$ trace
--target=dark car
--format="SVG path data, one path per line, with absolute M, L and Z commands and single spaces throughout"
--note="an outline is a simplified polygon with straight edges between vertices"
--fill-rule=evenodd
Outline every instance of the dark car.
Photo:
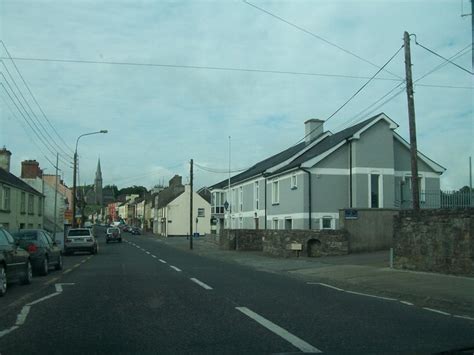
M 50 267 L 54 267 L 57 270 L 61 270 L 63 266 L 61 251 L 54 240 L 53 241 L 49 233 L 41 229 L 24 229 L 12 234 L 19 245 L 29 253 L 34 272 L 44 276 L 48 274 Z
M 32 268 L 29 253 L 24 250 L 17 245 L 13 237 L 2 227 L 0 227 L 0 297 L 6 294 L 8 282 L 19 281 L 23 284 L 29 284 L 32 279 Z
M 141 235 L 141 231 L 140 228 L 136 227 L 132 227 L 134 228 L 131 228 L 130 233 L 133 235 Z

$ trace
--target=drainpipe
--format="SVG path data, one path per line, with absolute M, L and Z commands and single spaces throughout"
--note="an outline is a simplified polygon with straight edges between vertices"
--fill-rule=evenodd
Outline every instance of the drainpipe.
M 309 228 L 311 231 L 312 227 L 312 221 L 311 217 L 312 213 L 312 184 L 311 173 L 310 171 L 300 167 L 300 169 L 308 174 L 309 184 L 308 192 L 309 196 L 309 209 L 308 213 L 309 221 Z
M 349 173 L 350 171 L 349 178 L 349 191 L 350 195 L 349 202 L 349 207 L 352 208 L 353 206 L 353 190 L 352 192 L 353 186 L 352 166 L 352 141 L 348 141 L 349 143 Z

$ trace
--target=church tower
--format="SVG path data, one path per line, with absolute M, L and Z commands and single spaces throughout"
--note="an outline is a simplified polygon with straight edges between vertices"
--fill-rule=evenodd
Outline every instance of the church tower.
M 102 206 L 103 204 L 103 197 L 102 178 L 101 167 L 100 163 L 100 159 L 99 157 L 96 173 L 94 184 L 95 196 L 95 204 Z

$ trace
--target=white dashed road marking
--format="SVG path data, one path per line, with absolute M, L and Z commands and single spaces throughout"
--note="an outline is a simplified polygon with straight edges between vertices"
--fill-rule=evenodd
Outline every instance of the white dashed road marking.
M 152 254 L 151 256 L 154 258 L 158 258 L 156 256 Z
M 268 320 L 247 308 L 248 307 L 236 307 L 237 311 L 238 310 L 252 319 L 275 334 L 286 340 L 301 351 L 307 353 L 321 353 L 322 351 L 311 345 L 303 340 L 292 334 L 283 328 Z
M 207 290 L 212 290 L 213 288 L 201 281 L 195 278 L 190 278 L 190 280 L 194 282 L 203 288 Z
M 167 262 L 165 260 L 161 259 L 159 259 L 160 262 L 166 264 Z
M 423 309 L 433 312 L 438 313 L 444 315 L 446 315 L 450 316 L 451 314 L 449 313 L 434 309 L 425 307 L 423 307 Z
M 151 253 L 148 251 L 146 251 L 146 254 L 150 255 Z
M 183 271 L 177 267 L 173 266 L 174 265 L 170 265 L 168 266 L 178 272 L 179 272 Z

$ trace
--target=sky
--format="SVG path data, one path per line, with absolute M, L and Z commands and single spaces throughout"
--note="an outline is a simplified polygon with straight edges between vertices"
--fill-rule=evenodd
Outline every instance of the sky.
M 179 173 L 188 182 L 190 158 L 195 160 L 195 187 L 209 186 L 226 178 L 228 173 L 210 173 L 197 166 L 224 172 L 229 168 L 229 141 L 231 170 L 243 169 L 300 141 L 304 136 L 304 121 L 310 118 L 327 119 L 380 69 L 402 46 L 404 30 L 415 35 L 420 44 L 445 57 L 461 54 L 452 61 L 462 67 L 472 71 L 472 31 L 470 14 L 470 2 L 466 0 L 432 1 L 271 1 L 249 0 L 250 4 L 242 1 L 52 1 L 0 0 L 0 38 L 8 51 L 0 45 L 0 115 L 0 144 L 12 152 L 11 171 L 18 176 L 22 160 L 35 158 L 46 173 L 54 173 L 55 152 L 60 151 L 59 167 L 66 183 L 72 185 L 72 153 L 79 135 L 105 129 L 108 133 L 81 137 L 78 144 L 80 184 L 93 183 L 97 162 L 100 157 L 104 185 L 115 184 L 120 188 L 133 185 L 143 185 L 149 188 Z M 469 184 L 469 156 L 473 156 L 473 76 L 415 44 L 413 36 L 411 41 L 418 150 L 447 169 L 441 178 L 442 189 L 456 189 Z M 403 85 L 375 105 L 377 100 L 402 83 L 405 73 L 402 49 L 377 76 L 352 100 L 326 122 L 324 128 L 333 133 L 382 111 L 398 124 L 397 133 L 409 141 L 407 99 Z M 107 64 L 103 62 L 157 64 L 162 66 Z M 96 63 L 46 61 L 37 59 L 87 61 Z M 445 65 L 418 81 L 420 77 L 441 64 Z M 271 72 L 225 70 L 221 68 L 262 70 Z M 15 64 L 28 86 L 16 72 Z

